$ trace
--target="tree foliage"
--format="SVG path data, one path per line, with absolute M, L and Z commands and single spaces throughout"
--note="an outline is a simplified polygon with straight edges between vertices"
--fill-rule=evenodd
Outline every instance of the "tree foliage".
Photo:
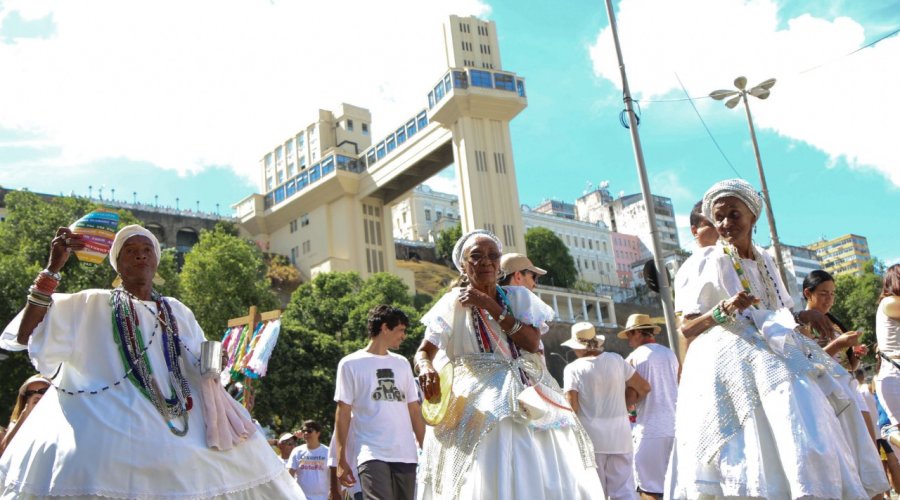
M 529 258 L 534 264 L 548 271 L 547 275 L 542 278 L 542 282 L 553 286 L 570 287 L 576 283 L 577 273 L 574 260 L 571 256 L 564 242 L 551 230 L 541 227 L 534 227 L 527 230 L 525 235 L 526 251 Z
M 410 358 L 421 341 L 425 329 L 419 321 L 420 313 L 413 306 L 413 298 L 404 282 L 396 276 L 381 272 L 364 281 L 356 272 L 321 273 L 295 290 L 282 317 L 283 329 L 269 366 L 269 374 L 262 380 L 254 413 L 260 421 L 281 430 L 289 431 L 305 419 L 313 418 L 328 426 L 332 426 L 334 411 L 333 398 L 337 364 L 341 357 L 364 347 L 368 343 L 367 326 L 368 311 L 377 304 L 389 304 L 402 309 L 410 318 L 407 336 L 397 353 Z
M 217 228 L 211 231 L 201 231 L 198 243 L 186 254 L 181 276 L 182 300 L 192 311 L 208 338 L 217 338 L 225 329 L 229 319 L 246 315 L 251 305 L 257 306 L 261 312 L 277 308 L 277 301 L 268 287 L 265 262 L 262 253 L 256 245 Z
M 831 311 L 847 328 L 862 330 L 863 334 L 860 342 L 872 346 L 876 343 L 875 334 L 875 317 L 877 309 L 877 302 L 882 290 L 882 278 L 875 271 L 878 264 L 874 259 L 865 265 L 861 275 L 844 274 L 835 277 L 835 303 Z
M 453 249 L 456 243 L 462 236 L 462 232 L 461 223 L 454 226 L 443 230 L 438 235 L 435 246 L 435 252 L 438 259 L 448 264 L 452 262 L 452 255 Z

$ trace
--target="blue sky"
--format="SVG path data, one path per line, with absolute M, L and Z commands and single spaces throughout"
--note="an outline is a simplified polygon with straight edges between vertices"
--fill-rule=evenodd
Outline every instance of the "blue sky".
M 0 66 L 6 69 L 0 83 L 0 186 L 53 193 L 102 194 L 122 199 L 175 206 L 221 211 L 257 189 L 257 160 L 267 150 L 311 121 L 316 110 L 344 101 L 370 108 L 376 137 L 425 105 L 426 90 L 442 75 L 440 23 L 449 13 L 478 15 L 497 21 L 504 68 L 527 78 L 529 106 L 511 125 L 521 202 L 534 205 L 549 197 L 573 202 L 590 184 L 609 181 L 612 192 L 636 193 L 638 184 L 629 132 L 620 125 L 621 93 L 603 2 L 476 1 L 436 2 L 401 0 L 387 4 L 349 0 L 319 3 L 258 1 L 227 6 L 214 2 L 0 1 Z M 799 245 L 852 232 L 866 236 L 874 255 L 889 262 L 900 261 L 900 241 L 889 230 L 891 208 L 900 205 L 900 159 L 894 122 L 900 111 L 893 83 L 900 80 L 900 34 L 848 56 L 854 50 L 900 27 L 900 2 L 728 0 L 621 0 L 615 4 L 630 83 L 641 110 L 641 135 L 653 192 L 671 197 L 682 222 L 694 203 L 715 180 L 738 175 L 759 186 L 744 112 L 701 97 L 693 103 L 725 154 L 719 153 L 678 84 L 679 77 L 689 95 L 699 98 L 745 74 L 753 84 L 771 77 L 779 79 L 768 100 L 751 102 L 781 241 Z M 455 182 L 444 174 L 430 184 L 450 190 Z M 768 226 L 762 222 L 756 239 L 768 244 Z

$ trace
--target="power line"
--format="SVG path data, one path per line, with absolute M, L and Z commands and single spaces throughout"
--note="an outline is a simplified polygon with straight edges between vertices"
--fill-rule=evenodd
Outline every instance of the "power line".
M 694 103 L 694 99 L 690 97 L 685 98 L 690 104 L 710 138 L 725 161 L 736 175 L 740 178 L 744 178 L 736 169 L 727 157 L 703 119 Z M 689 95 L 685 87 L 677 73 L 674 74 L 685 95 Z

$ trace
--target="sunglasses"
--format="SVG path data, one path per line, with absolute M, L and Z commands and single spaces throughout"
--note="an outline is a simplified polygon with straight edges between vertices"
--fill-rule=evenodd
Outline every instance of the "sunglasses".
M 43 388 L 41 389 L 25 391 L 24 395 L 26 399 L 31 397 L 32 396 L 37 394 L 44 395 L 48 389 L 49 388 Z

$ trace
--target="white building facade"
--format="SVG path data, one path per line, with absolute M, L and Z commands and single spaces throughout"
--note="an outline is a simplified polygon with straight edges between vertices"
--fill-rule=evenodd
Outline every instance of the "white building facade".
M 653 249 L 646 205 L 641 194 L 628 195 L 613 199 L 607 188 L 604 187 L 584 194 L 576 200 L 576 210 L 579 219 L 589 222 L 604 222 L 609 229 L 615 232 L 635 235 L 639 237 L 646 248 Z M 661 250 L 665 254 L 680 249 L 680 244 L 673 206 L 670 198 L 653 195 L 653 206 L 660 235 Z
M 410 194 L 391 206 L 393 221 L 393 234 L 395 239 L 435 243 L 439 233 L 460 223 L 458 197 L 452 194 L 437 192 L 426 185 L 422 184 L 414 188 Z

